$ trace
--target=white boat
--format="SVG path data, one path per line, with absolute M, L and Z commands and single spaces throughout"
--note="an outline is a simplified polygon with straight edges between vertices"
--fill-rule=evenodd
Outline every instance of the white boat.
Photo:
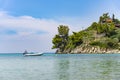
M 23 55 L 27 56 L 40 56 L 44 54 L 42 53 L 28 53 Z
M 42 51 L 41 53 L 29 53 L 26 51 L 22 54 L 25 56 L 39 56 L 43 55 Z

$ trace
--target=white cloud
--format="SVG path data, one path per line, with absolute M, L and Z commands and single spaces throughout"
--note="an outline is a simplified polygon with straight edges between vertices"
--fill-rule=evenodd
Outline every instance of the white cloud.
M 44 51 L 45 49 L 45 52 L 50 50 L 52 45 L 51 44 L 51 40 L 54 34 L 57 33 L 57 29 L 56 29 L 59 24 L 62 24 L 53 20 L 41 19 L 37 19 L 30 16 L 21 16 L 17 17 L 9 15 L 5 12 L 0 12 L 0 32 L 5 33 L 6 30 L 12 30 L 17 32 L 18 33 L 14 35 L 4 34 L 0 34 L 1 41 L 0 42 L 0 52 L 20 52 L 24 50 L 25 49 L 27 49 L 31 51 L 31 50 L 38 51 Z
M 57 27 L 55 26 L 59 26 L 57 25 L 61 24 L 53 20 L 38 19 L 28 16 L 24 16 L 16 17 L 5 14 L 2 13 L 0 16 L 0 27 L 5 28 L 18 30 L 16 31 L 20 32 L 23 31 L 21 32 L 26 32 L 30 33 L 28 32 L 38 31 L 42 31 L 49 32 L 50 33 L 56 31 L 53 29 Z

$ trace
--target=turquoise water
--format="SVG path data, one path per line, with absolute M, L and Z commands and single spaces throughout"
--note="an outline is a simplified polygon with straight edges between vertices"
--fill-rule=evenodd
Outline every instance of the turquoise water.
M 33 56 L 25 57 L 21 54 L 15 53 L 17 54 L 0 54 L 0 80 L 119 80 L 120 78 L 120 54 L 66 54 L 45 54 L 42 56 Z

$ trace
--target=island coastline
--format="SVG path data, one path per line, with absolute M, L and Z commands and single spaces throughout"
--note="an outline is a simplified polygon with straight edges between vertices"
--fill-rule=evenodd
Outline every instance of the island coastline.
M 114 13 L 111 18 L 108 13 L 104 13 L 103 15 L 99 17 L 99 21 L 98 22 L 94 22 L 87 28 L 78 32 L 73 32 L 73 34 L 71 35 L 69 35 L 69 27 L 65 25 L 60 25 L 58 28 L 58 34 L 56 34 L 52 41 L 53 45 L 52 49 L 57 49 L 56 52 L 56 53 L 61 54 L 68 54 L 66 53 L 73 54 L 85 54 L 83 53 L 92 54 L 107 54 L 120 53 L 120 23 L 119 19 L 115 18 L 115 17 Z

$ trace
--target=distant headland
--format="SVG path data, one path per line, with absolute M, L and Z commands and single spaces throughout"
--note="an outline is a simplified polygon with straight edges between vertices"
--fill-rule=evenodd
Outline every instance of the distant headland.
M 111 18 L 108 13 L 104 13 L 103 15 L 99 17 L 99 21 L 97 22 L 93 22 L 87 29 L 77 32 L 73 32 L 73 34 L 71 35 L 69 35 L 69 27 L 64 25 L 60 25 L 58 28 L 58 34 L 56 34 L 52 41 L 53 45 L 52 49 L 57 49 L 56 53 L 120 53 L 120 20 L 116 18 L 115 17 L 114 13 Z

